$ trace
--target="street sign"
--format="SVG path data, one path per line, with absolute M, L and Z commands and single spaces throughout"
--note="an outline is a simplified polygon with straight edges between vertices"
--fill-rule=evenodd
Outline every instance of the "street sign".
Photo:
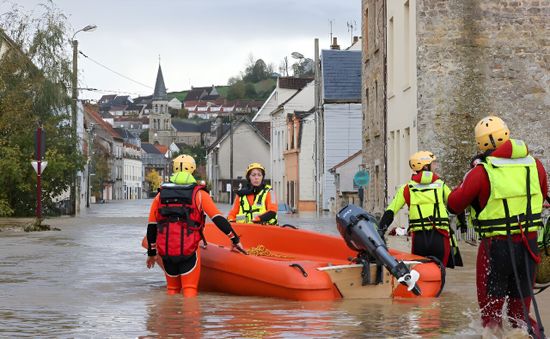
M 31 161 L 31 165 L 32 165 L 36 173 L 38 174 L 38 162 L 36 161 Z M 41 164 L 41 173 L 43 172 L 46 167 L 48 163 L 47 161 L 42 161 Z
M 368 171 L 363 169 L 363 170 L 358 171 L 354 176 L 353 180 L 356 185 L 359 186 L 367 186 L 370 180 L 370 176 Z

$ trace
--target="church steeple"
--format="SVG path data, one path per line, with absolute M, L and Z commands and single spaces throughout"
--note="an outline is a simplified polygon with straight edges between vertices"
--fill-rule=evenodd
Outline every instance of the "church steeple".
M 157 75 L 154 91 L 152 100 L 163 100 L 161 101 L 167 100 L 167 93 L 163 77 L 162 70 L 160 65 L 160 61 L 159 60 L 159 65 Z

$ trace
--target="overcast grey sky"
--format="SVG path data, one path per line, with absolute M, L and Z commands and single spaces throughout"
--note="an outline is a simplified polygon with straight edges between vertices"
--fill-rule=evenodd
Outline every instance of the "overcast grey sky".
M 75 31 L 89 24 L 96 24 L 99 28 L 92 32 L 81 32 L 77 34 L 80 50 L 94 60 L 148 87 L 130 81 L 81 56 L 79 62 L 80 87 L 96 88 L 102 90 L 97 92 L 82 91 L 79 97 L 96 99 L 107 93 L 129 94 L 133 97 L 152 94 L 160 56 L 160 61 L 168 91 L 186 90 L 193 86 L 225 85 L 229 77 L 238 75 L 244 69 L 250 54 L 274 65 L 276 70 L 284 57 L 296 50 L 313 59 L 314 49 L 314 38 L 319 38 L 321 50 L 330 46 L 330 21 L 332 21 L 332 31 L 343 48 L 349 46 L 352 38 L 347 23 L 355 24 L 354 35 L 360 35 L 360 23 L 361 0 L 155 0 L 53 0 L 54 4 L 68 17 L 68 22 Z M 44 2 L 39 0 L 17 0 L 25 11 L 38 10 L 37 5 Z M 10 8 L 0 0 L 0 14 Z

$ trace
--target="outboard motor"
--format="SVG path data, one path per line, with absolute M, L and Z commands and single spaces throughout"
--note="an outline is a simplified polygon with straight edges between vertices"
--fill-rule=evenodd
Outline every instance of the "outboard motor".
M 407 286 L 407 289 L 417 295 L 421 294 L 420 288 L 416 284 L 420 276 L 418 272 L 414 270 L 409 270 L 405 263 L 399 262 L 389 253 L 384 240 L 380 235 L 378 231 L 378 222 L 373 216 L 364 210 L 352 204 L 350 204 L 338 212 L 336 218 L 338 230 L 346 242 L 349 248 L 359 253 L 358 257 L 358 261 L 364 265 L 363 277 L 370 274 L 368 267 L 369 262 L 376 262 L 379 267 L 381 264 L 386 267 L 393 276 L 396 277 L 398 282 Z

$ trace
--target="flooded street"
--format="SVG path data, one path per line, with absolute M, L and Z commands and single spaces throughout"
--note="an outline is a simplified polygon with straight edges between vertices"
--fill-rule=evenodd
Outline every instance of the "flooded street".
M 435 337 L 479 337 L 482 332 L 476 299 L 475 276 L 475 248 L 465 244 L 460 244 L 466 267 L 455 270 L 447 270 L 446 286 L 440 298 L 384 301 L 352 300 L 313 302 L 302 302 L 263 298 L 201 293 L 198 298 L 184 300 L 181 296 L 169 296 L 165 294 L 165 282 L 161 269 L 147 270 L 145 263 L 146 255 L 140 244 L 146 230 L 146 218 L 151 200 L 109 202 L 105 204 L 92 205 L 87 214 L 77 218 L 50 219 L 45 222 L 62 230 L 56 231 L 27 233 L 11 231 L 0 232 L 0 318 L 0 337 L 86 337 L 145 338 L 149 337 L 222 338 L 278 338 Z M 318 219 L 314 215 L 288 216 L 282 215 L 280 221 L 335 235 L 334 216 L 324 216 Z M 545 291 L 537 298 L 547 333 L 550 329 L 550 292 Z M 403 238 L 390 240 L 394 247 L 408 247 Z

